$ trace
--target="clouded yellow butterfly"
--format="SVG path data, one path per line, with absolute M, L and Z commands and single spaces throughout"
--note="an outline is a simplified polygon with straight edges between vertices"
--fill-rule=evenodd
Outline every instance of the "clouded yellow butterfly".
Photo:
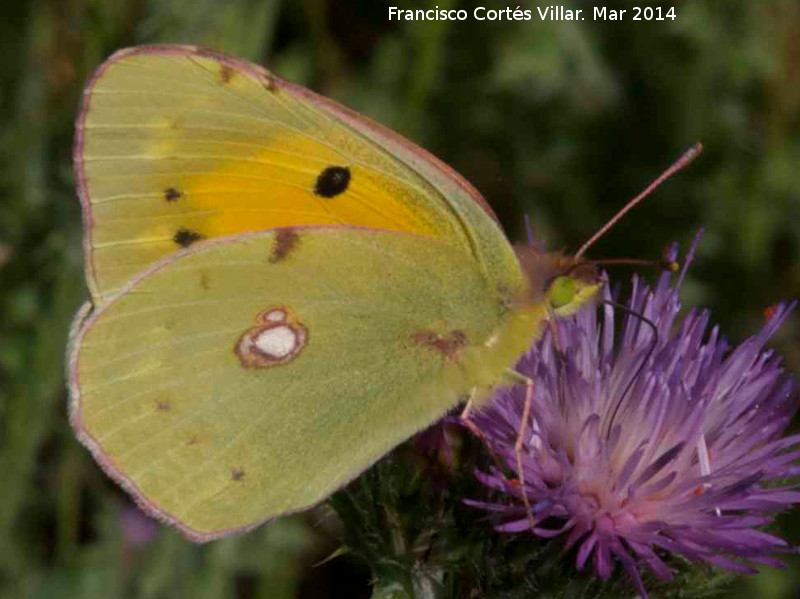
M 267 519 L 313 506 L 405 439 L 436 420 L 465 396 L 486 397 L 536 337 L 548 316 L 570 313 L 594 294 L 599 284 L 593 269 L 569 258 L 511 246 L 482 196 L 448 166 L 402 137 L 337 104 L 248 63 L 189 46 L 148 46 L 119 51 L 99 68 L 87 88 L 77 126 L 74 160 L 84 218 L 86 266 L 91 301 L 76 319 L 70 353 L 71 420 L 78 434 L 104 469 L 150 513 L 177 526 L 189 539 L 204 541 L 251 528 Z

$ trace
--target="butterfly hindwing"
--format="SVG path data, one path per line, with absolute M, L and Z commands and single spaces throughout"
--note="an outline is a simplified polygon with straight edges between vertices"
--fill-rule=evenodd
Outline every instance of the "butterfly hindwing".
M 74 339 L 71 360 L 72 421 L 79 434 L 106 470 L 127 488 L 149 512 L 174 523 L 194 540 L 207 540 L 253 526 L 271 517 L 312 506 L 348 481 L 405 438 L 436 420 L 475 385 L 497 378 L 523 348 L 533 331 L 522 333 L 517 347 L 485 356 L 488 339 L 509 322 L 510 312 L 470 256 L 443 242 L 406 234 L 345 227 L 305 227 L 246 234 L 206 242 L 161 260 L 129 284 L 122 293 L 84 321 Z

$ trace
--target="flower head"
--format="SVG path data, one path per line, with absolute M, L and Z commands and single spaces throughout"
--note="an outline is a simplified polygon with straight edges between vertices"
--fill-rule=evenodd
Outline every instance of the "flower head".
M 671 579 L 672 571 L 662 558 L 665 552 L 743 572 L 753 571 L 749 563 L 780 565 L 774 554 L 788 549 L 784 540 L 757 529 L 771 521 L 768 514 L 800 501 L 800 493 L 780 480 L 799 472 L 793 462 L 800 457 L 800 435 L 781 438 L 796 408 L 795 382 L 782 371 L 781 360 L 764 346 L 794 306 L 775 306 L 762 331 L 732 349 L 714 326 L 708 334 L 709 312 L 691 309 L 681 320 L 677 289 L 685 273 L 685 266 L 675 287 L 670 285 L 670 273 L 662 274 L 654 290 L 635 277 L 627 309 L 642 316 L 626 314 L 615 340 L 615 310 L 606 305 L 600 318 L 596 309 L 584 310 L 570 319 L 561 319 L 518 363 L 517 370 L 534 381 L 532 408 L 522 451 L 524 487 L 516 470 L 515 445 L 522 418 L 525 390 L 519 386 L 499 392 L 489 406 L 472 417 L 494 452 L 517 477 L 510 478 L 498 468 L 476 474 L 482 483 L 512 499 L 504 502 L 467 501 L 495 514 L 497 530 L 509 533 L 532 532 L 545 538 L 565 534 L 567 548 L 577 546 L 577 568 L 581 568 L 591 559 L 597 576 L 607 580 L 617 558 L 645 595 L 639 571 L 645 565 L 661 579 Z M 522 503 L 522 492 L 527 496 L 533 520 Z

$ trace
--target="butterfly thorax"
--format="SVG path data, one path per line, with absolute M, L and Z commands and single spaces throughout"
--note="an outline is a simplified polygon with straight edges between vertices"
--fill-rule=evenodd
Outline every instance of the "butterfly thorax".
M 506 375 L 516 362 L 532 345 L 539 337 L 550 319 L 570 315 L 592 299 L 602 284 L 595 267 L 592 263 L 558 253 L 545 253 L 534 247 L 515 247 L 520 266 L 527 279 L 527 287 L 516 296 L 512 298 L 507 313 L 499 327 L 481 344 L 468 347 L 458 358 L 460 371 L 466 373 L 472 389 L 472 396 L 478 405 L 487 400 L 497 386 L 515 384 L 518 380 Z

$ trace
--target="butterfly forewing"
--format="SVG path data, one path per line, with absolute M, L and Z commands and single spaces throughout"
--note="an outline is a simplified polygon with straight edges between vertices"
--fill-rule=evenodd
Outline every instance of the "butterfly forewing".
M 101 305 L 135 275 L 161 257 L 205 239 L 248 231 L 309 224 L 356 225 L 414 233 L 447 241 L 475 258 L 487 277 L 508 288 L 520 285 L 520 274 L 510 247 L 479 194 L 453 171 L 416 146 L 331 101 L 283 81 L 256 66 L 190 46 L 152 46 L 120 51 L 100 68 L 86 92 L 82 113 L 78 121 L 75 153 L 76 171 L 85 213 L 88 278 L 95 302 Z

